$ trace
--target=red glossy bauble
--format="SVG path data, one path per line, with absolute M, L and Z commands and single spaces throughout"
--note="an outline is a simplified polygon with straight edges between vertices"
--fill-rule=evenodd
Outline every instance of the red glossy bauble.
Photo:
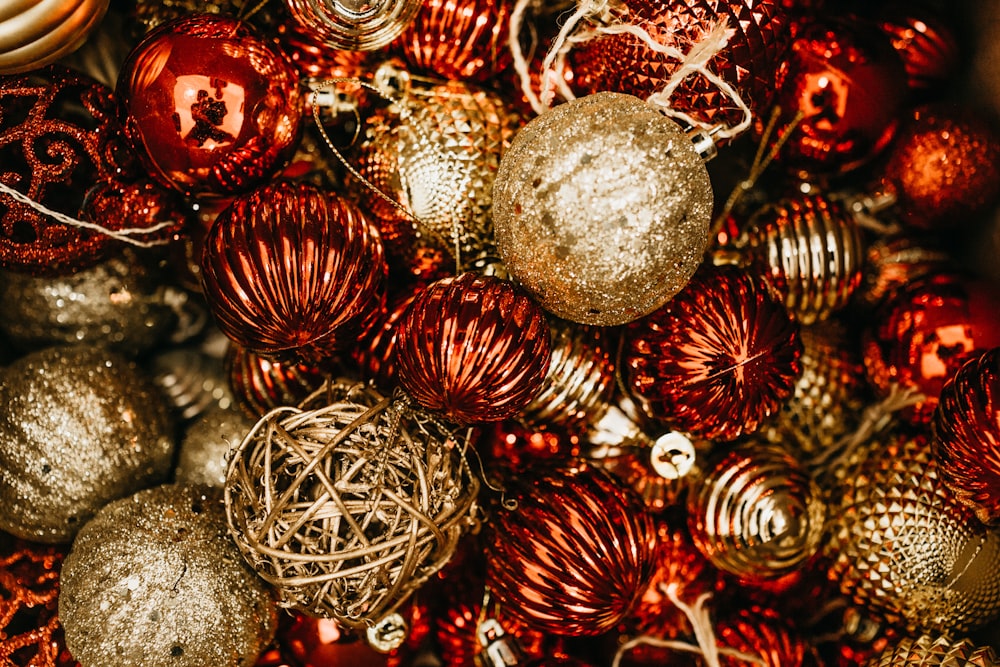
M 797 327 L 776 295 L 759 279 L 733 266 L 703 266 L 682 291 L 658 311 L 629 325 L 624 332 L 622 368 L 625 384 L 631 396 L 650 418 L 667 421 L 679 430 L 710 439 L 730 440 L 753 432 L 770 416 L 777 413 L 793 390 L 800 370 L 801 344 Z
M 205 297 L 222 331 L 236 343 L 259 354 L 287 361 L 324 365 L 338 350 L 355 343 L 383 308 L 387 271 L 379 235 L 354 205 L 336 195 L 307 184 L 274 183 L 233 201 L 216 219 L 206 237 L 201 263 Z
M 507 473 L 529 470 L 532 466 L 544 461 L 568 461 L 580 454 L 580 444 L 579 439 L 551 429 L 536 430 L 511 419 L 510 421 L 499 422 L 485 430 L 477 444 L 477 451 L 489 459 L 491 470 L 495 469 Z
M 353 358 L 357 363 L 365 377 L 372 380 L 381 387 L 389 390 L 398 384 L 396 363 L 397 341 L 397 334 L 400 322 L 420 292 L 424 290 L 427 285 L 417 282 L 411 282 L 389 298 L 386 311 L 351 352 Z
M 117 88 L 121 115 L 130 141 L 143 158 L 149 172 L 161 182 L 190 195 L 229 195 L 248 191 L 267 182 L 293 155 L 300 137 L 303 97 L 299 90 L 298 73 L 282 53 L 245 23 L 231 18 L 205 14 L 181 18 L 154 29 L 135 47 L 122 67 Z
M 279 629 L 277 640 L 286 658 L 296 667 L 327 667 L 328 665 L 347 664 L 357 667 L 385 667 L 388 657 L 373 650 L 364 640 L 342 628 L 332 619 L 316 618 L 296 614 L 291 622 Z
M 921 228 L 949 229 L 968 225 L 976 214 L 986 211 L 1000 199 L 1000 133 L 992 123 L 968 109 L 934 105 L 916 108 L 901 126 L 889 153 L 882 177 L 882 186 L 896 198 L 896 210 L 902 222 Z
M 934 437 L 932 444 L 941 478 L 960 500 L 971 507 L 982 522 L 994 524 L 1000 519 L 1000 347 L 990 351 L 967 362 L 943 388 L 933 421 Z
M 606 472 L 585 464 L 576 468 L 555 470 L 511 479 L 506 491 L 508 499 L 516 501 L 516 508 L 498 511 L 487 550 L 488 583 L 508 612 L 536 629 L 559 635 L 595 635 L 610 630 L 625 618 L 647 587 L 655 567 L 656 532 L 653 523 L 637 497 L 614 481 Z
M 786 58 L 777 70 L 777 92 L 773 103 L 781 109 L 778 128 L 789 124 L 798 113 L 801 118 L 779 155 L 779 161 L 791 170 L 822 175 L 848 172 L 868 162 L 883 150 L 891 141 L 907 92 L 905 67 L 886 36 L 877 27 L 859 21 L 836 21 L 828 19 L 803 25 L 793 42 Z M 766 115 L 758 119 L 758 129 L 762 128 Z
M 890 37 L 891 43 L 903 60 L 910 89 L 917 92 L 925 91 L 933 93 L 936 88 L 947 85 L 950 78 L 956 74 L 962 53 L 954 31 L 942 18 L 925 6 L 902 0 L 892 0 L 881 9 L 876 20 L 881 30 Z
M 538 392 L 548 370 L 550 358 L 549 326 L 540 307 L 510 283 L 494 277 L 465 273 L 458 277 L 439 280 L 418 295 L 400 322 L 396 340 L 399 381 L 403 388 L 425 408 L 442 413 L 447 418 L 460 423 L 500 421 L 512 417 L 522 410 Z
M 365 75 L 371 56 L 369 52 L 333 48 L 322 41 L 317 35 L 295 21 L 280 22 L 275 28 L 276 34 L 275 40 L 297 69 L 301 77 L 322 80 L 339 77 L 348 78 L 359 78 Z
M 902 289 L 876 312 L 873 323 L 865 333 L 863 345 L 866 371 L 870 382 L 880 394 L 887 395 L 893 384 L 919 391 L 926 399 L 899 414 L 910 422 L 925 424 L 930 420 L 944 384 L 971 358 L 1000 345 L 1000 323 L 995 315 L 1000 311 L 1000 294 L 989 285 L 950 273 L 938 273 L 914 282 Z
M 733 87 L 753 112 L 761 112 L 767 109 L 774 89 L 774 71 L 786 49 L 790 36 L 786 14 L 777 0 L 683 0 L 672 2 L 661 0 L 625 0 L 622 21 L 645 29 L 655 40 L 686 52 L 705 37 L 719 21 L 726 21 L 731 33 L 727 45 L 707 62 L 708 67 Z M 679 61 L 651 49 L 638 38 L 628 34 L 604 35 L 578 45 L 571 53 L 575 89 L 587 94 L 602 91 L 627 93 L 645 99 L 662 90 L 680 65 Z M 669 99 L 673 109 L 684 112 L 705 123 L 734 126 L 743 120 L 743 113 L 706 78 L 698 74 L 687 77 Z
M 226 354 L 225 364 L 230 386 L 237 403 L 248 416 L 255 420 L 276 407 L 290 405 L 297 405 L 321 386 L 328 374 L 322 369 L 312 364 L 279 361 L 266 358 L 236 344 L 231 344 Z
M 511 58 L 507 44 L 509 17 L 513 4 L 510 0 L 424 0 L 413 20 L 393 44 L 412 71 L 458 81 L 477 82 L 487 81 L 505 68 Z
M 717 621 L 716 633 L 719 645 L 752 656 L 757 659 L 762 667 L 801 667 L 806 664 L 813 664 L 807 643 L 792 630 L 787 619 L 769 609 L 754 606 L 732 612 Z M 721 667 L 744 667 L 749 663 L 736 657 L 723 655 L 719 657 Z

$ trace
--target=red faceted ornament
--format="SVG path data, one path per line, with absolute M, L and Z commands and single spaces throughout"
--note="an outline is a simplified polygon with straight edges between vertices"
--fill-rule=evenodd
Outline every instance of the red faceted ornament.
M 788 20 L 780 2 L 773 0 L 681 0 L 674 2 L 659 0 L 625 0 L 621 22 L 642 27 L 655 41 L 688 53 L 722 21 L 729 29 L 729 41 L 706 65 L 733 88 L 754 113 L 767 109 L 774 89 L 774 72 L 790 40 Z M 575 89 L 587 94 L 602 91 L 626 93 L 645 99 L 663 90 L 681 62 L 651 48 L 635 36 L 623 33 L 599 36 L 576 46 L 571 55 Z M 743 120 L 743 112 L 714 84 L 700 74 L 692 74 L 685 79 L 669 98 L 673 110 L 687 113 L 702 123 L 735 126 Z
M 973 509 L 980 520 L 994 525 L 1000 517 L 1000 348 L 995 348 L 984 354 L 969 360 L 943 388 L 933 421 L 934 437 L 932 444 L 942 480 L 959 499 Z
M 500 421 L 512 417 L 522 410 L 538 392 L 548 370 L 550 358 L 550 338 L 548 322 L 539 306 L 510 283 L 494 277 L 465 273 L 458 277 L 439 280 L 418 295 L 400 322 L 396 341 L 399 381 L 403 388 L 425 408 L 442 413 L 449 419 L 461 423 Z
M 877 19 L 878 26 L 890 39 L 893 46 L 904 62 L 909 88 L 914 91 L 932 91 L 937 87 L 946 85 L 951 77 L 955 75 L 960 62 L 961 51 L 954 31 L 938 16 L 927 7 L 916 3 L 894 0 L 882 8 Z
M 217 217 L 206 237 L 201 263 L 205 297 L 223 333 L 238 344 L 264 356 L 272 356 L 297 363 L 324 365 L 337 351 L 355 343 L 384 307 L 384 292 L 387 273 L 381 242 L 376 231 L 350 202 L 311 185 L 278 182 L 237 199 Z
M 848 172 L 868 162 L 883 150 L 892 139 L 907 92 L 905 67 L 886 36 L 874 26 L 858 21 L 839 21 L 828 19 L 803 25 L 793 41 L 787 56 L 776 72 L 777 92 L 773 103 L 781 110 L 777 127 L 787 126 L 799 115 L 800 121 L 786 132 L 792 132 L 779 155 L 779 161 L 791 170 L 812 174 L 832 174 Z M 758 131 L 762 131 L 764 115 L 758 118 Z
M 801 344 L 797 327 L 776 295 L 760 280 L 735 267 L 710 265 L 700 268 L 687 286 L 661 309 L 625 328 L 623 347 L 623 369 L 625 384 L 633 399 L 650 418 L 665 420 L 679 430 L 709 439 L 731 440 L 755 431 L 763 421 L 780 410 L 785 399 L 792 394 L 800 369 Z
M 615 482 L 605 471 L 583 464 L 577 468 L 548 471 L 537 476 L 510 479 L 506 497 L 517 502 L 516 508 L 502 510 L 496 515 L 488 551 L 488 584 L 510 613 L 536 629 L 559 635 L 595 635 L 612 629 L 627 616 L 649 584 L 655 568 L 656 530 L 638 498 Z
M 931 418 L 944 385 L 968 360 L 1000 344 L 1000 323 L 996 315 L 1000 310 L 1000 295 L 993 287 L 950 273 L 940 273 L 925 277 L 903 288 L 877 311 L 873 323 L 864 335 L 863 346 L 866 371 L 870 382 L 881 395 L 887 395 L 894 384 L 919 391 L 925 399 L 899 414 L 913 423 L 926 424 Z
M 237 403 L 248 416 L 255 420 L 276 407 L 298 404 L 319 388 L 332 372 L 328 373 L 314 365 L 268 359 L 236 344 L 231 344 L 226 355 L 225 364 L 230 386 Z
M 153 224 L 178 219 L 175 204 L 146 184 L 129 184 L 136 176 L 135 159 L 124 141 L 115 117 L 111 91 L 94 80 L 61 67 L 51 66 L 25 75 L 0 77 L 0 182 L 51 210 L 114 230 L 150 228 Z M 105 233 L 58 221 L 5 193 L 0 193 L 0 267 L 20 272 L 48 275 L 69 273 L 95 265 L 120 243 Z M 162 239 L 179 230 L 180 225 L 152 236 L 135 235 L 138 240 Z
M 991 123 L 969 110 L 943 106 L 924 106 L 916 109 L 901 127 L 890 150 L 881 181 L 883 188 L 896 199 L 896 211 L 903 222 L 921 228 L 945 229 L 966 226 L 974 216 L 989 209 L 1000 197 L 1000 134 Z
M 513 4 L 510 0 L 424 0 L 413 20 L 393 44 L 414 73 L 428 74 L 451 80 L 474 82 L 487 81 L 505 68 L 511 58 L 507 44 L 510 12 Z
M 127 134 L 149 171 L 156 179 L 189 195 L 229 195 L 246 192 L 269 181 L 293 155 L 300 137 L 303 97 L 299 90 L 298 73 L 284 55 L 250 26 L 235 19 L 208 14 L 184 17 L 155 28 L 135 47 L 123 65 L 117 87 L 120 109 Z

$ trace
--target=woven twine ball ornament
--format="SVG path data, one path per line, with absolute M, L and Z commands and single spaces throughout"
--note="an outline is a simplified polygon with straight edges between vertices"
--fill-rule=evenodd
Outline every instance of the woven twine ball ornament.
M 903 638 L 897 644 L 886 649 L 878 656 L 867 663 L 866 667 L 1000 667 L 1000 660 L 991 647 L 978 647 L 968 639 L 953 640 L 944 635 L 935 637 L 924 635 L 917 638 Z
M 445 424 L 401 398 L 385 397 L 366 385 L 343 382 L 323 387 L 299 407 L 279 407 L 263 417 L 235 451 L 227 473 L 226 504 L 230 529 L 243 554 L 262 577 L 277 589 L 281 606 L 332 619 L 348 628 L 361 628 L 378 622 L 394 611 L 454 554 L 458 540 L 471 524 L 478 484 L 462 454 L 467 445 Z

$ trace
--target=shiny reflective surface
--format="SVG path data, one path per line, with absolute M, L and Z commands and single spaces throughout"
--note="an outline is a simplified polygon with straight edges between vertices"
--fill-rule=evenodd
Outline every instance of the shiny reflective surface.
M 940 467 L 941 478 L 958 499 L 971 507 L 982 521 L 994 525 L 1000 517 L 1000 348 L 995 348 L 985 354 L 969 360 L 943 388 L 933 421 L 934 436 L 933 450 Z
M 117 90 L 127 134 L 154 177 L 186 194 L 233 194 L 249 190 L 268 181 L 292 157 L 301 133 L 302 97 L 299 90 L 298 75 L 284 55 L 246 24 L 230 18 L 198 14 L 168 23 L 150 32 L 131 53 L 122 67 Z
M 204 293 L 218 325 L 227 336 L 244 347 L 265 356 L 280 356 L 282 361 L 323 364 L 338 350 L 354 342 L 376 317 L 383 303 L 387 272 L 381 242 L 375 230 L 349 201 L 310 185 L 277 182 L 235 200 L 216 219 L 206 237 L 201 263 Z
M 776 413 L 790 393 L 801 370 L 798 328 L 786 310 L 762 281 L 732 266 L 703 266 L 684 290 L 652 315 L 629 325 L 624 332 L 623 375 L 627 389 L 649 418 L 665 420 L 679 430 L 705 438 L 729 440 L 755 431 L 766 418 Z
M 400 322 L 396 340 L 399 381 L 402 387 L 424 407 L 461 423 L 500 421 L 514 416 L 530 402 L 542 385 L 550 360 L 550 337 L 548 323 L 539 307 L 510 283 L 496 278 L 467 273 L 455 278 L 447 278 L 434 283 L 418 295 Z
M 870 667 L 944 667 L 952 665 L 966 665 L 980 667 L 998 667 L 1000 661 L 993 649 L 987 646 L 978 647 L 971 641 L 967 639 L 952 640 L 945 635 L 924 635 L 918 638 L 904 638 L 888 648 L 869 663 Z
M 958 73 L 962 52 L 956 33 L 948 22 L 949 15 L 942 6 L 940 12 L 903 0 L 895 0 L 887 4 L 880 12 L 877 21 L 882 31 L 890 37 L 893 46 L 904 62 L 909 88 L 914 91 L 931 91 L 937 86 L 947 85 L 948 79 Z
M 0 34 L 4 37 L 0 52 L 0 75 L 8 75 L 37 69 L 54 62 L 74 51 L 101 22 L 109 5 L 109 0 L 18 0 L 7 3 L 0 15 Z
M 266 358 L 234 343 L 227 352 L 225 363 L 228 379 L 236 401 L 247 415 L 257 419 L 276 407 L 287 405 L 297 405 L 322 385 L 327 376 L 318 366 L 305 363 L 285 362 Z
M 330 46 L 341 49 L 361 51 L 371 51 L 385 46 L 404 30 L 422 4 L 420 0 L 284 0 L 292 17 L 308 30 L 315 33 Z

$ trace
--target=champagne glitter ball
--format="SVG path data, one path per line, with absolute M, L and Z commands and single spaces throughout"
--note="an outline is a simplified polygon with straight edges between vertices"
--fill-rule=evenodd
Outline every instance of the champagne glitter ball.
M 215 406 L 202 415 L 189 426 L 181 442 L 175 474 L 175 482 L 193 485 L 212 486 L 220 489 L 224 487 L 230 451 L 236 448 L 253 426 L 255 422 L 235 407 L 227 409 Z
M 501 161 L 493 192 L 494 233 L 500 254 L 511 274 L 548 310 L 565 319 L 585 324 L 616 325 L 632 321 L 658 308 L 684 287 L 698 266 L 708 242 L 713 190 L 702 158 L 681 127 L 638 98 L 618 93 L 598 93 L 555 107 L 524 126 Z
M 54 543 L 69 541 L 85 522 L 106 503 L 161 480 L 169 471 L 174 444 L 162 395 L 125 358 L 93 347 L 70 348 L 52 348 L 27 355 L 9 366 L 0 379 L 0 444 L 0 528 L 25 539 Z
M 128 667 L 234 667 L 251 665 L 275 634 L 277 611 L 265 585 L 244 563 L 228 534 L 220 493 L 181 485 L 167 485 L 145 490 L 107 505 L 80 532 L 63 566 L 59 610 L 70 652 L 85 665 Z

